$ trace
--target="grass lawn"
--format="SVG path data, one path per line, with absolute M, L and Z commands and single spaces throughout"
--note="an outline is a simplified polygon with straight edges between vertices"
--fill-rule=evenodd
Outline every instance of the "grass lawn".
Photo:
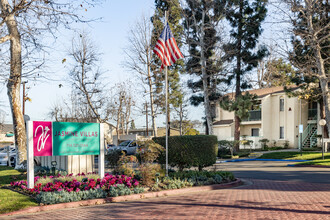
M 276 152 L 272 153 L 266 153 L 259 157 L 261 159 L 279 159 L 298 160 L 312 160 L 310 161 L 297 163 L 297 164 L 314 165 L 321 165 L 330 166 L 330 153 L 324 153 L 324 159 L 326 160 L 322 160 L 322 153 L 314 152 L 302 152 L 302 156 L 300 156 L 300 152 Z
M 27 196 L 14 192 L 10 190 L 1 188 L 3 186 L 9 184 L 13 181 L 24 180 L 26 180 L 26 174 L 25 174 L 10 167 L 4 167 L 0 166 L 0 214 L 18 210 L 24 208 L 38 205 L 34 200 Z
M 302 156 L 300 156 L 300 152 L 275 152 L 271 153 L 266 153 L 259 157 L 261 159 L 281 159 L 300 160 L 317 160 L 322 159 L 322 153 L 314 152 L 302 152 Z M 324 156 L 325 159 L 330 159 L 330 153 L 325 153 Z
M 330 166 L 330 159 L 326 159 L 324 160 L 315 160 L 304 162 L 296 163 L 296 165 L 319 165 L 326 166 Z

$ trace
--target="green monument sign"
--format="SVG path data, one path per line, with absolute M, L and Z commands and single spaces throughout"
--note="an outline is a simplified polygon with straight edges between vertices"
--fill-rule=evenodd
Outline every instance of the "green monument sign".
M 57 122 L 53 122 L 52 130 L 53 146 L 53 156 L 74 155 L 100 155 L 100 124 L 96 123 L 79 123 Z

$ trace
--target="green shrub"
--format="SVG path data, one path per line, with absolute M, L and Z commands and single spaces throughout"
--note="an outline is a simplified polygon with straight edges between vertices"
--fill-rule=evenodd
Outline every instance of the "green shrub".
M 118 150 L 109 150 L 105 156 L 105 160 L 107 161 L 111 168 L 116 168 L 118 164 L 118 162 L 120 158 L 123 154 L 123 152 L 122 151 L 117 149 Z
M 139 165 L 139 175 L 141 176 L 141 180 L 140 180 L 143 185 L 150 186 L 154 184 L 156 179 L 156 174 L 160 172 L 161 168 L 159 164 L 146 163 Z
M 53 204 L 71 202 L 77 201 L 84 200 L 99 198 L 105 198 L 107 194 L 104 190 L 100 189 L 96 189 L 92 190 L 75 192 L 60 191 L 52 192 L 42 192 L 36 196 L 36 199 L 38 203 L 43 204 Z
M 218 157 L 221 158 L 231 158 L 231 153 L 230 149 L 226 148 L 224 148 L 220 147 L 218 150 Z
M 191 136 L 170 136 L 168 140 L 169 142 L 168 146 L 168 150 L 169 166 L 177 166 L 181 170 L 195 166 L 202 170 L 202 168 L 213 165 L 216 161 L 216 159 L 218 148 L 217 137 L 212 135 L 195 135 Z M 153 140 L 157 143 L 165 147 L 165 137 L 154 137 Z M 159 161 L 161 164 L 165 164 L 165 151 L 160 156 Z
M 263 151 L 264 150 L 268 150 L 268 145 L 266 144 L 270 141 L 267 139 L 260 139 L 259 142 L 261 143 Z
M 129 176 L 134 176 L 135 172 L 134 167 L 133 169 L 134 164 L 138 162 L 137 157 L 133 155 L 130 155 L 126 156 L 125 154 L 121 156 L 118 162 L 118 166 L 116 167 L 115 172 L 119 174 L 123 174 Z
M 148 141 L 138 141 L 137 143 L 140 147 L 136 156 L 140 164 L 147 163 L 153 163 L 165 149 L 159 144 L 158 144 L 151 140 L 146 140 Z
M 275 150 L 280 150 L 284 148 L 282 147 L 271 147 L 269 148 L 267 149 L 272 151 Z
M 234 141 L 223 140 L 219 140 L 221 141 L 218 141 L 218 146 L 221 148 L 228 148 L 233 147 L 234 143 Z
M 230 182 L 234 180 L 236 180 L 235 179 L 234 175 L 230 172 L 224 171 L 184 171 L 180 172 L 173 172 L 169 173 L 170 178 L 181 179 L 185 179 L 189 180 L 195 184 L 193 185 L 205 185 L 217 183 Z
M 309 148 L 311 147 L 306 147 L 301 149 L 303 150 L 301 151 L 320 151 L 323 149 L 320 147 L 315 147 Z

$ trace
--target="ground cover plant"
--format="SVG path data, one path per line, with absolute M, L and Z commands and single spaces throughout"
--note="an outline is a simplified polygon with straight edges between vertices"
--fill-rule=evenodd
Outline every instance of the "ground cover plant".
M 224 183 L 234 181 L 235 179 L 234 175 L 230 172 L 224 171 L 195 171 L 191 170 L 187 171 L 170 172 L 168 177 L 171 177 L 175 179 L 187 180 L 193 183 L 193 185 L 206 185 Z

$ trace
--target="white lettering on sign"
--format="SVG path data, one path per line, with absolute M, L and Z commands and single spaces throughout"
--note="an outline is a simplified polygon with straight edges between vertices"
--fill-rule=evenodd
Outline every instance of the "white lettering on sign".
M 38 129 L 40 128 L 41 130 L 41 135 L 39 137 L 37 144 L 37 149 L 39 152 L 43 149 L 44 149 L 46 141 L 50 134 L 47 134 L 50 129 L 46 125 L 45 130 L 42 125 L 40 125 L 36 128 L 34 137 L 36 137 Z

